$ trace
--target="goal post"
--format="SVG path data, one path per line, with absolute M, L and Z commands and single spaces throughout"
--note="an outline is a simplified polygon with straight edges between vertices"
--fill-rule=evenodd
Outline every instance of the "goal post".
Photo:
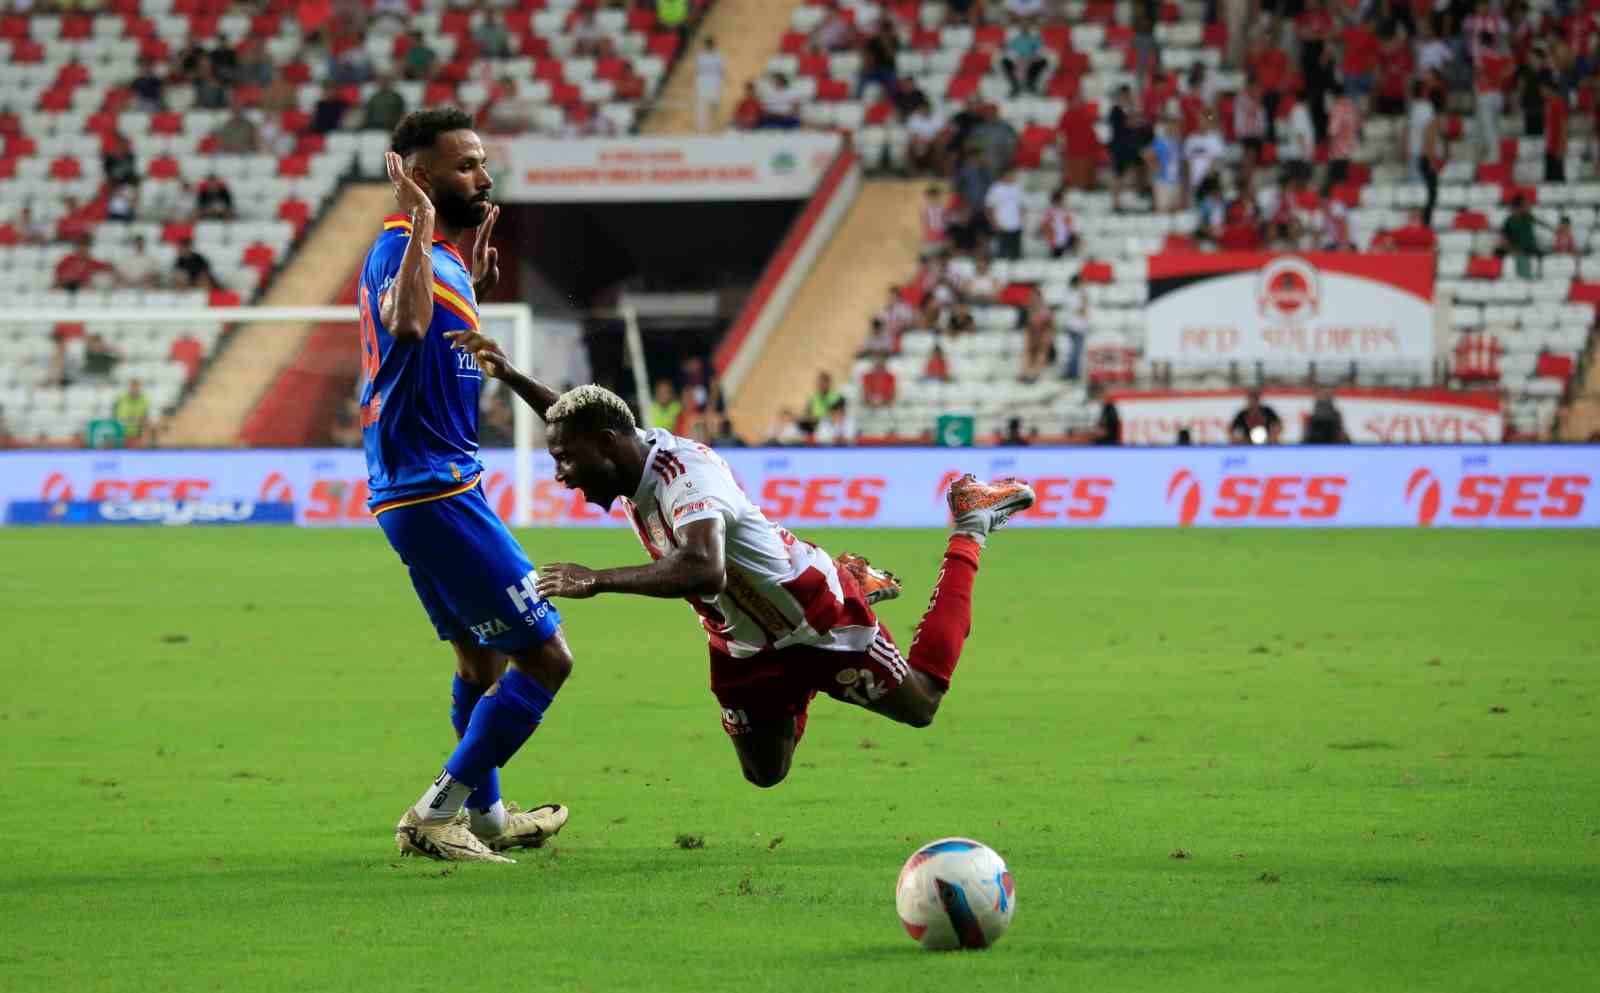
M 86 306 L 0 309 L 0 333 L 13 340 L 19 328 L 49 329 L 61 323 L 81 325 L 93 333 L 111 333 L 113 346 L 118 345 L 117 329 L 156 329 L 154 333 L 141 336 L 141 344 L 155 348 L 148 354 L 162 358 L 145 366 L 160 365 L 172 343 L 183 330 L 255 324 L 350 324 L 352 337 L 359 319 L 355 305 L 323 305 L 271 307 Z M 515 364 L 536 377 L 539 373 L 535 344 L 535 327 L 531 307 L 518 303 L 492 303 L 479 306 L 480 320 L 485 333 L 503 343 Z M 523 528 L 533 523 L 532 509 L 535 414 L 526 404 L 516 400 L 511 405 L 513 411 L 514 487 L 512 524 Z M 41 329 L 40 341 L 48 337 Z M 162 329 L 172 331 L 163 338 Z

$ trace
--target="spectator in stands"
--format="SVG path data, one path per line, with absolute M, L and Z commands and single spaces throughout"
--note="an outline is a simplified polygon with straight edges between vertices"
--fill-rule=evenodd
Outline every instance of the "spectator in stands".
M 920 383 L 944 383 L 950 381 L 950 372 L 947 358 L 940 344 L 935 343 L 929 354 L 919 378 Z
M 1287 53 L 1276 43 L 1270 30 L 1263 30 L 1256 34 L 1245 56 L 1245 66 L 1261 88 L 1263 105 L 1266 111 L 1266 141 L 1276 142 L 1276 122 L 1279 103 L 1288 86 L 1291 64 Z M 1215 92 L 1204 96 L 1204 109 L 1211 112 L 1215 110 Z M 1199 179 L 1190 177 L 1191 188 L 1198 187 Z
M 1304 189 L 1310 182 L 1318 144 L 1311 112 L 1304 101 L 1296 101 L 1290 110 L 1288 123 L 1284 131 L 1285 144 L 1282 177 L 1284 184 L 1294 189 Z
M 1151 12 L 1149 4 L 1136 4 L 1133 11 L 1131 28 L 1132 34 L 1130 45 L 1135 57 L 1134 71 L 1141 80 L 1150 80 L 1161 72 L 1161 53 L 1154 29 L 1155 19 Z
M 1122 434 L 1120 415 L 1114 403 L 1108 400 L 1103 404 L 1094 429 L 1093 444 L 1101 446 L 1116 446 L 1121 444 Z
M 766 444 L 770 446 L 791 446 L 805 444 L 810 438 L 792 410 L 785 408 L 779 410 L 767 434 Z
M 1212 180 L 1220 197 L 1220 180 L 1213 173 L 1226 151 L 1217 116 L 1214 112 L 1207 111 L 1202 114 L 1200 129 L 1185 140 L 1183 150 L 1187 170 L 1186 181 L 1198 202 L 1208 180 Z
M 1350 211 L 1348 205 L 1337 196 L 1331 196 L 1324 199 L 1321 208 L 1322 231 L 1321 236 L 1321 247 L 1323 251 L 1332 252 L 1356 251 L 1356 247 L 1353 243 L 1350 226 Z
M 373 64 L 364 45 L 354 44 L 346 47 L 332 58 L 329 70 L 329 76 L 334 82 L 350 85 L 362 85 L 373 79 Z
M 888 335 L 892 342 L 897 343 L 901 335 L 915 326 L 917 319 L 916 309 L 906 301 L 900 286 L 891 285 L 887 288 L 885 305 L 878 311 L 877 318 L 882 324 L 884 333 Z
M 960 298 L 962 303 L 987 305 L 995 302 L 1002 288 L 1002 283 L 993 271 L 991 262 L 987 256 L 980 256 L 975 259 L 976 269 L 960 288 Z
M 406 79 L 414 81 L 427 81 L 432 79 L 438 60 L 438 52 L 427 44 L 426 35 L 420 30 L 412 30 L 409 35 L 410 43 L 405 52 L 402 63 L 402 73 Z
M 1095 105 L 1075 96 L 1063 114 L 1058 126 L 1061 136 L 1063 167 L 1063 185 L 1069 189 L 1088 190 L 1096 188 L 1096 168 L 1101 146 L 1097 132 Z
M 1151 178 L 1151 190 L 1154 209 L 1160 213 L 1172 213 L 1181 206 L 1183 196 L 1182 179 L 1183 157 L 1180 140 L 1177 136 L 1178 122 L 1171 118 L 1157 120 L 1154 139 L 1145 151 L 1146 167 Z
M 1075 382 L 1080 376 L 1080 366 L 1086 340 L 1091 330 L 1088 306 L 1088 298 L 1083 288 L 1081 275 L 1075 274 L 1071 278 L 1061 304 L 1062 326 L 1067 355 L 1063 370 L 1064 377 Z
M 880 408 L 892 406 L 895 400 L 897 387 L 896 377 L 889 368 L 885 357 L 879 356 L 871 368 L 862 378 L 862 398 L 865 405 L 870 408 Z
M 177 287 L 187 289 L 199 287 L 208 279 L 212 277 L 212 271 L 208 258 L 196 250 L 191 239 L 185 239 L 180 244 L 180 249 L 174 263 L 174 282 Z
M 714 38 L 708 37 L 704 41 L 700 52 L 695 58 L 695 111 L 697 132 L 706 133 L 719 128 L 718 114 L 724 82 L 725 69 L 723 57 L 716 47 Z
M 1225 217 L 1225 204 L 1223 199 L 1219 177 L 1214 173 L 1208 173 L 1199 185 L 1194 194 L 1195 208 L 1197 219 L 1194 237 L 1201 242 L 1215 242 L 1223 232 Z
M 675 430 L 678 421 L 684 410 L 684 405 L 670 380 L 663 378 L 656 381 L 648 413 L 651 426 L 664 428 L 669 431 Z
M 1425 52 L 1435 55 L 1441 50 L 1447 62 L 1450 55 L 1448 46 L 1429 48 L 1438 39 L 1427 36 L 1432 30 L 1424 25 L 1424 36 L 1415 53 L 1405 30 L 1390 24 L 1380 35 L 1379 58 L 1376 79 L 1375 112 L 1381 116 L 1398 117 L 1405 115 L 1408 106 L 1407 93 L 1417 66 L 1418 53 Z
M 944 308 L 937 325 L 949 338 L 955 338 L 976 332 L 976 321 L 967 303 L 954 303 Z
M 1422 179 L 1426 188 L 1426 198 L 1422 213 L 1423 224 L 1431 227 L 1433 210 L 1437 200 L 1439 172 L 1442 168 L 1444 147 L 1439 122 L 1432 95 L 1423 81 L 1419 80 L 1413 84 L 1413 96 L 1406 124 L 1406 144 L 1408 163 Z
M 1350 439 L 1344 428 L 1342 415 L 1335 405 L 1332 390 L 1323 389 L 1318 391 L 1312 410 L 1306 422 L 1302 442 L 1304 444 L 1349 444 Z
M 724 415 L 720 415 L 715 418 L 715 429 L 709 443 L 713 448 L 722 448 L 745 447 L 746 443 L 743 438 L 736 433 L 729 418 Z
M 597 22 L 594 9 L 579 11 L 569 34 L 575 42 L 574 55 L 597 58 L 602 56 L 602 50 L 607 39 L 604 31 Z
M 1554 234 L 1550 254 L 1571 255 L 1578 255 L 1582 254 L 1574 234 L 1570 218 L 1564 214 L 1559 217 L 1559 222 Z
M 1013 416 L 1008 419 L 1003 432 L 998 441 L 999 445 L 1005 447 L 1022 447 L 1030 445 L 1030 440 L 1024 432 L 1021 418 Z
M 1020 381 L 1027 383 L 1035 382 L 1049 367 L 1054 356 L 1054 346 L 1057 329 L 1054 314 L 1036 286 L 1031 292 L 1023 320 L 1024 352 Z
M 980 112 L 979 119 L 967 134 L 966 148 L 980 159 L 990 175 L 1000 175 L 1012 166 L 1020 138 L 1014 127 L 1000 115 L 1000 108 L 993 104 L 984 104 Z
M 842 394 L 834 385 L 831 375 L 827 371 L 818 373 L 815 390 L 807 397 L 805 409 L 805 418 L 814 424 L 825 418 L 837 402 L 843 398 Z
M 1049 65 L 1045 44 L 1036 24 L 1031 20 L 1026 20 L 1014 29 L 1005 43 L 1001 66 L 1010 88 L 1010 99 L 1016 99 L 1024 92 L 1035 94 L 1040 92 L 1040 78 Z
M 769 83 L 761 97 L 762 111 L 757 127 L 779 129 L 793 129 L 799 127 L 800 119 L 798 114 L 799 98 L 787 77 L 781 73 L 772 73 Z
M 137 159 L 131 144 L 126 136 L 119 131 L 112 134 L 107 141 L 102 157 L 103 170 L 105 179 L 108 184 L 138 183 L 139 179 Z
M 1432 229 L 1425 223 L 1421 209 L 1414 209 L 1408 214 L 1408 223 L 1392 232 L 1391 236 L 1395 249 L 1401 251 L 1422 251 L 1431 252 L 1436 249 L 1437 237 Z
M 871 319 L 869 334 L 861 348 L 857 353 L 857 357 L 867 358 L 888 356 L 895 352 L 896 342 L 895 336 L 889 333 L 881 316 L 875 316 Z
M 258 154 L 261 150 L 262 142 L 260 129 L 242 107 L 236 107 L 230 115 L 212 134 L 220 153 L 232 155 Z
M 1518 89 L 1524 123 L 1524 135 L 1528 137 L 1543 137 L 1545 130 L 1543 88 L 1546 83 L 1554 82 L 1555 76 L 1545 50 L 1542 46 L 1535 46 L 1520 63 L 1516 69 L 1514 86 Z
M 985 207 L 988 190 L 994 181 L 994 177 L 982 156 L 969 152 L 962 152 L 952 180 L 952 185 L 962 207 L 970 209 L 971 213 L 964 221 L 970 225 L 970 237 L 976 245 L 985 242 L 992 232 Z M 956 238 L 956 232 L 951 230 L 952 238 Z M 958 219 L 954 227 L 962 222 Z
M 511 35 L 500 12 L 487 8 L 480 8 L 473 16 L 471 35 L 478 48 L 479 55 L 484 58 L 501 59 L 511 57 L 514 53 Z
M 1477 0 L 1472 14 L 1464 18 L 1461 24 L 1463 36 L 1468 39 L 1470 56 L 1476 61 L 1486 49 L 1501 46 L 1509 34 L 1509 24 L 1506 18 L 1494 10 L 1490 0 Z
M 124 438 L 129 444 L 142 439 L 149 425 L 150 406 L 148 397 L 143 393 L 141 380 L 131 379 L 128 384 L 125 392 L 114 401 L 112 416 L 121 426 Z
M 888 17 L 881 17 L 873 31 L 865 37 L 860 46 L 861 66 L 855 90 L 856 99 L 862 99 L 868 87 L 877 84 L 885 97 L 897 92 L 899 88 L 896 60 L 900 45 L 892 19 Z
M 826 416 L 819 421 L 814 432 L 814 440 L 816 444 L 826 446 L 835 446 L 854 445 L 857 435 L 857 430 L 854 418 L 848 413 L 848 401 L 841 395 L 829 410 Z
M 18 243 L 24 245 L 37 245 L 42 244 L 50 240 L 50 235 L 48 229 L 36 219 L 30 204 L 24 204 L 20 209 L 15 220 L 15 227 Z
M 105 209 L 105 219 L 111 222 L 130 223 L 136 219 L 139 202 L 139 186 L 124 182 L 111 187 L 106 194 Z
M 1498 243 L 1495 250 L 1496 255 L 1503 257 L 1509 255 L 1514 258 L 1519 275 L 1530 278 L 1534 275 L 1535 263 L 1541 261 L 1544 253 L 1539 243 L 1537 229 L 1542 224 L 1534 216 L 1525 196 L 1519 194 L 1514 197 L 1510 213 L 1503 222 Z
M 829 9 L 826 15 L 809 37 L 811 45 L 822 52 L 831 53 L 847 51 L 858 46 L 859 38 L 853 21 L 843 6 L 834 6 Z
M 925 189 L 923 204 L 920 211 L 921 243 L 921 251 L 925 253 L 946 245 L 951 214 L 944 191 L 939 185 L 931 185 Z
M 135 108 L 152 112 L 164 109 L 164 78 L 159 74 L 153 61 L 148 58 L 140 58 L 139 63 L 139 74 L 130 82 L 129 87 L 136 100 Z
M 83 369 L 84 377 L 90 381 L 103 382 L 109 378 L 123 357 L 122 353 L 110 345 L 101 334 L 91 333 L 86 336 Z
M 264 86 L 275 76 L 276 68 L 265 50 L 262 38 L 251 36 L 241 40 L 237 55 L 237 60 L 233 75 L 233 79 L 236 85 Z
M 1124 85 L 1116 90 L 1115 102 L 1109 114 L 1111 168 L 1112 172 L 1112 209 L 1117 213 L 1123 210 L 1122 197 L 1124 188 L 1130 183 L 1140 184 L 1145 140 L 1145 129 L 1134 101 L 1131 87 Z
M 1251 185 L 1253 175 L 1261 160 L 1266 132 L 1266 111 L 1259 82 L 1252 78 L 1247 81 L 1244 91 L 1236 96 L 1234 102 L 1234 136 L 1244 152 L 1241 161 L 1241 184 L 1247 186 Z
M 987 224 L 994 234 L 996 245 L 996 253 L 1001 259 L 1018 260 L 1022 255 L 1022 238 L 1024 223 L 1024 196 L 1016 168 L 1008 165 L 998 181 L 990 185 L 983 200 Z
M 1565 183 L 1567 178 L 1565 167 L 1569 144 L 1569 125 L 1570 111 L 1562 89 L 1552 81 L 1542 85 L 1546 136 L 1545 147 L 1544 181 L 1548 183 Z
M 59 260 L 56 266 L 54 278 L 55 288 L 74 293 L 96 281 L 103 274 L 109 276 L 113 269 L 110 265 L 94 257 L 90 251 L 90 237 L 86 234 L 77 240 L 70 252 Z
M 1295 19 L 1295 31 L 1300 44 L 1300 53 L 1303 99 L 1309 107 L 1318 144 L 1326 139 L 1327 125 L 1325 95 L 1334 81 L 1334 62 L 1332 57 L 1331 44 L 1337 35 L 1334 17 L 1326 8 L 1324 0 L 1306 0 L 1306 11 Z
M 210 56 L 201 56 L 193 81 L 194 105 L 197 109 L 210 110 L 225 109 L 228 105 L 228 91 L 225 83 L 218 75 Z
M 1246 405 L 1234 417 L 1230 426 L 1230 440 L 1235 444 L 1277 444 L 1282 432 L 1282 421 L 1272 407 L 1261 404 L 1261 391 L 1254 389 L 1248 392 Z
M 344 448 L 358 448 L 363 446 L 363 434 L 360 422 L 359 400 L 352 394 L 347 396 L 335 413 L 333 423 L 330 429 L 330 441 L 334 446 Z M 486 401 L 479 429 L 479 442 L 484 447 L 497 447 L 510 445 L 510 436 L 501 422 L 504 418 L 498 411 L 510 409 L 503 403 L 496 403 L 491 399 Z M 500 390 L 502 394 L 508 391 Z
M 764 108 L 754 80 L 745 82 L 743 94 L 734 111 L 733 118 L 733 126 L 740 130 L 753 130 L 763 126 Z
M 195 188 L 196 203 L 195 218 L 203 220 L 233 220 L 235 216 L 235 204 L 231 190 L 216 171 L 211 171 Z
M 161 271 L 159 262 L 146 251 L 146 239 L 141 235 L 134 235 L 127 250 L 118 257 L 115 267 L 115 274 L 119 285 L 127 288 L 144 289 L 157 288 L 160 284 Z
M 1339 72 L 1342 82 L 1334 87 L 1334 93 L 1348 93 L 1359 103 L 1364 104 L 1375 87 L 1380 50 L 1378 37 L 1369 22 L 1353 21 L 1345 26 L 1342 33 L 1342 50 Z
M 965 25 L 975 28 L 982 24 L 985 10 L 986 0 L 944 0 L 947 9 L 946 18 L 946 25 Z
M 323 94 L 314 106 L 309 127 L 310 132 L 316 134 L 327 134 L 342 128 L 350 106 L 341 89 L 338 85 L 330 81 L 325 86 Z
M 913 172 L 941 171 L 942 167 L 940 138 L 946 124 L 934 111 L 927 97 L 919 92 L 904 122 L 908 137 L 907 164 Z
M 1352 89 L 1346 85 L 1335 88 L 1335 99 L 1329 111 L 1329 167 L 1324 188 L 1333 189 L 1348 182 L 1350 162 L 1355 158 L 1361 138 L 1362 124 L 1360 112 Z
M 1058 259 L 1075 249 L 1078 243 L 1078 237 L 1073 217 L 1064 205 L 1064 190 L 1058 189 L 1052 193 L 1048 206 L 1044 212 L 1037 233 L 1044 239 L 1051 258 Z
M 1476 110 L 1482 162 L 1494 162 L 1500 159 L 1500 121 L 1504 110 L 1505 90 L 1510 82 L 1514 67 L 1513 59 L 1500 45 L 1493 33 L 1484 31 L 1476 40 L 1474 70 Z
M 392 131 L 406 112 L 405 98 L 396 87 L 392 76 L 386 73 L 378 75 L 376 86 L 364 104 L 362 126 L 365 130 Z

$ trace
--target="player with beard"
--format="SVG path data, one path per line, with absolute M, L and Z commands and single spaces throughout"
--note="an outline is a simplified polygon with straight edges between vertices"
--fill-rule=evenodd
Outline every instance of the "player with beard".
M 493 206 L 484 148 L 467 113 L 439 107 L 408 114 L 395 129 L 386 165 L 401 212 L 387 217 L 361 271 L 359 294 L 361 349 L 361 421 L 371 496 L 369 506 L 393 548 L 408 568 L 414 588 L 440 639 L 451 642 L 456 658 L 451 715 L 459 743 L 436 780 L 404 814 L 395 831 L 400 852 L 449 861 L 511 862 L 499 851 L 540 845 L 563 827 L 569 814 L 557 803 L 519 811 L 500 797 L 498 772 L 535 730 L 573 666 L 555 608 L 536 591 L 538 575 L 525 553 L 489 506 L 479 483 L 477 420 L 482 374 L 468 352 L 454 350 L 449 334 L 479 331 L 477 299 L 498 281 L 498 258 L 490 242 L 499 207 Z M 471 264 L 456 245 L 471 231 Z
M 688 599 L 709 641 L 711 686 L 746 779 L 759 787 L 773 787 L 786 778 L 813 699 L 820 692 L 913 727 L 931 724 L 954 674 L 971 627 L 972 592 L 981 555 L 992 532 L 1036 500 L 1032 488 L 1013 478 L 986 484 L 967 474 L 951 483 L 945 496 L 954 522 L 930 601 L 905 655 L 870 606 L 901 593 L 899 581 L 855 555 L 834 556 L 771 522 L 740 488 L 724 460 L 709 448 L 661 429 L 639 430 L 624 400 L 597 385 L 581 386 L 559 396 L 514 368 L 494 341 L 472 331 L 451 336 L 490 375 L 500 378 L 540 413 L 548 425 L 547 442 L 558 480 L 602 509 L 620 501 L 651 560 L 650 564 L 596 570 L 573 564 L 550 564 L 536 586 L 542 596 L 584 598 L 605 592 Z

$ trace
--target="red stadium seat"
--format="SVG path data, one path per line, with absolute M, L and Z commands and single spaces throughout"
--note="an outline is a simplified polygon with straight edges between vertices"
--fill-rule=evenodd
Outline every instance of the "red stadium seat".
M 180 170 L 178 161 L 173 156 L 163 155 L 151 160 L 147 170 L 149 177 L 153 179 L 166 180 L 179 178 Z
M 535 66 L 533 79 L 555 83 L 564 81 L 564 68 L 561 60 L 554 58 L 540 59 Z
M 50 179 L 66 181 L 81 178 L 83 174 L 79 161 L 76 157 L 68 156 L 62 156 L 53 160 L 50 165 L 48 174 Z
M 288 199 L 279 204 L 276 215 L 278 219 L 291 223 L 295 228 L 295 237 L 299 237 L 309 220 L 311 209 L 309 205 L 303 201 L 296 199 Z
M 300 132 L 306 130 L 311 122 L 311 116 L 309 112 L 295 108 L 284 110 L 281 116 L 280 123 L 283 129 L 290 132 Z
M 272 269 L 276 262 L 276 252 L 271 246 L 261 242 L 255 242 L 248 246 L 241 256 L 241 262 L 245 265 L 262 270 L 263 274 Z
M 829 57 L 825 53 L 815 52 L 801 54 L 797 61 L 797 70 L 799 75 L 820 78 L 827 78 L 830 73 Z
M 210 291 L 208 299 L 208 307 L 237 307 L 242 305 L 242 299 L 239 293 L 231 289 L 218 288 Z
M 164 111 L 152 114 L 150 120 L 150 129 L 152 134 L 169 135 L 175 135 L 183 133 L 183 115 L 176 112 Z
M 1455 230 L 1468 231 L 1487 231 L 1489 226 L 1487 216 L 1479 211 L 1471 210 L 1461 210 L 1455 215 L 1452 226 Z
M 999 304 L 1024 308 L 1030 302 L 1034 288 L 1033 284 L 1021 283 L 1011 283 L 1002 288 L 996 299 Z
M 72 92 L 70 88 L 55 87 L 42 93 L 37 106 L 38 110 L 48 113 L 58 113 L 70 109 L 72 102 Z
M 29 40 L 21 40 L 13 43 L 11 53 L 11 61 L 20 64 L 35 64 L 42 63 L 45 59 L 46 51 L 43 45 Z
M 851 95 L 850 85 L 846 80 L 830 79 L 822 79 L 817 82 L 816 99 L 820 101 L 834 102 L 848 100 Z
M 1108 284 L 1114 281 L 1114 272 L 1112 266 L 1107 262 L 1093 260 L 1084 262 L 1078 273 L 1083 282 L 1090 283 Z
M 982 25 L 975 30 L 974 45 L 995 48 L 1003 46 L 1006 40 L 1006 28 L 1001 25 Z
M 1600 304 L 1600 282 L 1590 282 L 1578 280 L 1574 280 L 1571 285 L 1568 300 L 1573 303 L 1579 303 Z
M 436 79 L 426 87 L 424 95 L 424 105 L 437 105 L 453 103 L 455 96 L 455 87 L 453 83 Z
M 634 8 L 629 11 L 627 21 L 627 27 L 630 32 L 641 32 L 646 33 L 654 31 L 657 22 L 655 12 L 649 9 Z
M 629 71 L 630 67 L 624 59 L 617 57 L 606 57 L 598 60 L 596 66 L 596 79 L 600 80 L 613 81 L 624 77 Z
M 1503 270 L 1503 263 L 1500 257 L 1490 255 L 1488 256 L 1472 256 L 1469 260 L 1466 273 L 1469 278 L 1479 279 L 1496 280 L 1501 277 Z
M 277 171 L 279 177 L 288 178 L 303 177 L 309 174 L 309 156 L 296 154 L 283 157 L 279 161 Z
M 60 23 L 60 38 L 64 40 L 82 40 L 90 38 L 93 32 L 94 22 L 93 17 L 80 16 L 64 16 Z
M 1502 186 L 1502 204 L 1509 205 L 1520 196 L 1530 205 L 1536 204 L 1538 200 L 1538 190 L 1536 186 L 1528 185 L 1520 185 L 1508 182 Z
M 959 75 L 951 78 L 946 94 L 948 99 L 956 101 L 963 101 L 976 93 L 980 80 L 977 76 L 965 76 Z
M 973 76 L 980 77 L 989 73 L 992 67 L 992 51 L 985 49 L 973 48 L 966 52 L 957 71 L 961 76 Z
M 148 36 L 140 39 L 139 47 L 141 58 L 158 62 L 167 60 L 170 55 L 170 49 L 165 41 L 157 37 Z
M 780 43 L 780 53 L 798 55 L 803 52 L 809 41 L 808 37 L 804 32 L 788 31 L 782 37 Z M 657 35 L 651 36 L 653 42 Z
M 315 133 L 300 133 L 296 139 L 296 154 L 309 156 L 325 151 L 327 143 L 326 135 Z
M 1476 181 L 1481 183 L 1504 184 L 1511 180 L 1512 164 L 1504 162 L 1497 163 L 1479 163 L 1476 172 Z
M 1561 381 L 1564 387 L 1569 383 L 1574 372 L 1575 364 L 1573 356 L 1569 355 L 1550 352 L 1541 352 L 1537 358 L 1534 374 L 1539 377 L 1557 378 Z
M 162 239 L 163 243 L 180 245 L 193 239 L 194 223 L 191 221 L 168 221 L 163 226 Z
M 186 381 L 193 379 L 204 359 L 204 346 L 194 338 L 184 334 L 174 341 L 168 354 L 168 359 L 184 364 Z
M 668 32 L 659 32 L 651 35 L 648 45 L 649 53 L 668 60 L 672 59 L 676 54 L 680 40 L 676 33 Z

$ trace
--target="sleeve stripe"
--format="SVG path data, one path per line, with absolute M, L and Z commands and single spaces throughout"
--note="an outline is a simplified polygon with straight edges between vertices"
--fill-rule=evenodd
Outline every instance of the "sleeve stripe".
M 433 293 L 436 303 L 443 307 L 464 321 L 475 331 L 479 330 L 480 326 L 476 313 L 475 307 L 465 301 L 456 293 L 440 281 L 435 280 L 433 287 Z

